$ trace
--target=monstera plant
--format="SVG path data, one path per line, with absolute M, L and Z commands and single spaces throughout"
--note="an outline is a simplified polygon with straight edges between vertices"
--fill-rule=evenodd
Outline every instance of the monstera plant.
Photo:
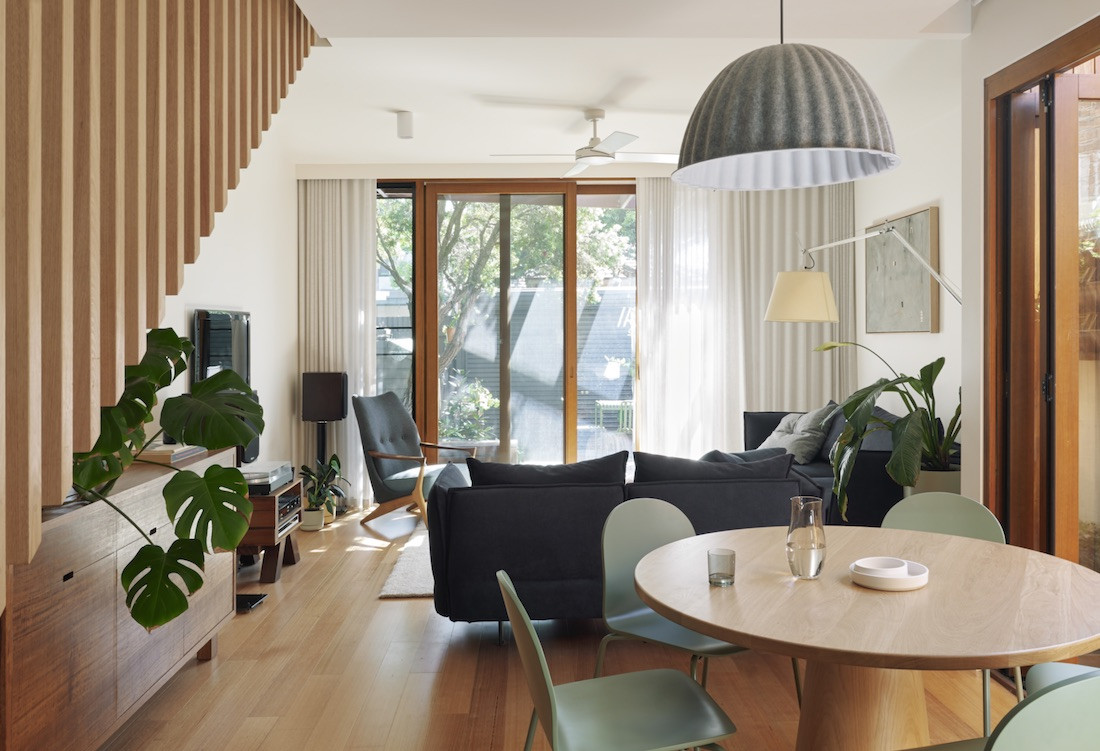
M 213 465 L 201 475 L 186 469 L 168 467 L 176 472 L 163 489 L 163 498 L 177 538 L 166 550 L 155 544 L 145 531 L 111 501 L 108 495 L 126 468 L 143 460 L 140 454 L 165 432 L 183 442 L 216 450 L 247 444 L 263 430 L 262 410 L 247 383 L 233 371 L 225 370 L 192 385 L 191 393 L 165 399 L 160 418 L 161 428 L 147 435 L 158 393 L 185 370 L 194 345 L 170 329 L 153 329 L 147 335 L 147 349 L 139 364 L 126 367 L 124 391 L 116 406 L 101 409 L 101 434 L 91 450 L 74 455 L 73 481 L 79 502 L 105 502 L 130 523 L 147 541 L 123 569 L 120 577 L 132 618 L 149 631 L 172 620 L 188 609 L 187 598 L 201 587 L 205 555 L 235 549 L 247 531 L 252 509 L 245 480 L 239 469 Z

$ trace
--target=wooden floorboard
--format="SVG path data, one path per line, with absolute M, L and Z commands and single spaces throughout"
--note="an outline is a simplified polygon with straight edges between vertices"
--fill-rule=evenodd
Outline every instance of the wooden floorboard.
M 532 707 L 513 644 L 498 647 L 496 623 L 453 623 L 435 613 L 430 598 L 378 600 L 378 594 L 416 518 L 396 512 L 373 523 L 374 533 L 361 528 L 355 516 L 343 516 L 319 533 L 298 532 L 301 562 L 283 568 L 280 582 L 260 584 L 258 564 L 240 570 L 240 592 L 267 592 L 268 599 L 251 612 L 236 616 L 220 635 L 218 655 L 212 662 L 190 662 L 103 748 L 113 751 L 175 749 L 408 751 L 412 749 L 501 751 L 522 748 Z M 783 751 L 794 747 L 798 715 L 789 659 L 750 651 L 711 661 L 708 689 L 739 728 L 724 745 L 728 751 Z M 943 742 L 980 734 L 980 679 L 977 671 L 926 673 L 926 687 L 932 741 Z M 603 626 L 596 621 L 538 622 L 554 682 L 590 678 Z M 607 651 L 607 673 L 654 667 L 687 668 L 687 659 L 671 650 L 633 642 L 614 642 Z M 994 685 L 994 716 L 999 719 L 1015 702 L 1011 692 Z M 534 748 L 549 748 L 540 732 Z

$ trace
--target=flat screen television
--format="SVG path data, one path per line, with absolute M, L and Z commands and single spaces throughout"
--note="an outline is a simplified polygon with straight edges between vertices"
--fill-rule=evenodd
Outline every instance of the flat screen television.
M 208 378 L 222 370 L 233 370 L 250 384 L 250 316 L 249 312 L 196 309 L 193 316 L 192 341 L 195 347 L 191 362 L 191 380 L 195 382 Z

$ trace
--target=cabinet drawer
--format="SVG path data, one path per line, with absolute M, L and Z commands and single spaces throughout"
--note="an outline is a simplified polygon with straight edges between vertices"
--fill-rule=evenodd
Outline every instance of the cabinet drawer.
M 116 716 L 114 655 L 115 639 L 115 558 L 114 554 L 73 572 L 68 578 L 47 578 L 35 564 L 14 567 L 15 590 L 21 593 L 8 604 L 12 620 L 12 682 L 10 694 L 13 747 L 16 751 L 50 749 L 87 748 L 112 726 Z

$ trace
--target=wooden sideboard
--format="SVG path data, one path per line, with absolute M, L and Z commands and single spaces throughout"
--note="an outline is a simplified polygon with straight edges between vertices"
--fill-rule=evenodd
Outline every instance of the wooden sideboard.
M 189 599 L 189 608 L 181 617 L 149 633 L 131 619 L 119 580 L 121 570 L 145 542 L 135 529 L 103 502 L 82 506 L 49 509 L 43 516 L 42 544 L 30 564 L 7 567 L 8 604 L 0 624 L 0 710 L 3 719 L 0 746 L 1 751 L 95 749 L 102 745 L 131 715 L 185 663 L 194 659 L 210 659 L 216 651 L 216 632 L 234 615 L 236 562 L 233 552 L 207 556 L 203 587 Z M 161 492 L 173 471 L 153 465 L 133 465 L 118 482 L 110 498 L 164 548 L 175 538 Z M 200 474 L 211 464 L 235 465 L 235 450 L 226 450 L 180 464 Z

